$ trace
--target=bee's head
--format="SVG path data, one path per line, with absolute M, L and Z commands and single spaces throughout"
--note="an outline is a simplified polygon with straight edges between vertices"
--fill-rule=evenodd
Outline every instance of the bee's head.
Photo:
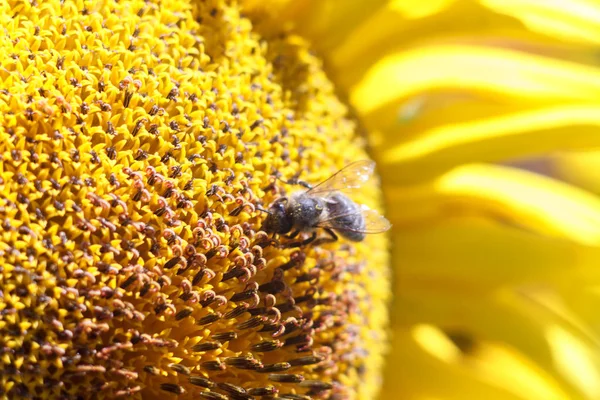
M 263 225 L 262 229 L 266 231 L 266 232 L 284 234 L 290 232 L 293 226 L 293 216 L 287 212 L 286 206 L 288 202 L 287 197 L 282 197 L 272 204 L 267 211 L 268 215 Z

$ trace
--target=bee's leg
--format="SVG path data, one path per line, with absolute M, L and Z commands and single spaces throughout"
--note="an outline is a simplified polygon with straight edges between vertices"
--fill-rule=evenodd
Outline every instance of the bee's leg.
M 299 230 L 293 230 L 291 234 L 284 236 L 288 239 L 293 239 L 297 237 L 300 232 Z
M 313 242 L 317 238 L 317 234 L 314 230 L 310 237 L 304 240 L 296 242 L 288 243 L 282 245 L 283 248 L 295 248 L 304 246 L 309 244 Z
M 257 243 L 257 245 L 264 249 L 265 248 L 270 246 L 279 247 L 280 247 L 280 241 L 275 238 L 271 238 L 264 241 L 260 242 Z
M 304 187 L 308 189 L 312 189 L 313 187 L 312 185 L 305 181 L 299 180 L 292 180 L 293 184 L 299 185 Z
M 331 236 L 330 238 L 332 242 L 334 242 L 338 240 L 338 236 L 336 234 L 332 229 L 328 228 L 324 228 L 325 232 L 329 234 Z
M 328 228 L 323 228 L 324 230 L 330 237 L 322 237 L 314 241 L 314 245 L 318 245 L 335 242 L 338 240 L 338 237 L 332 229 Z
M 286 184 L 293 185 L 299 185 L 304 187 L 308 189 L 312 189 L 313 186 L 307 182 L 296 178 L 292 178 L 286 181 L 279 178 L 278 178 L 280 181 Z

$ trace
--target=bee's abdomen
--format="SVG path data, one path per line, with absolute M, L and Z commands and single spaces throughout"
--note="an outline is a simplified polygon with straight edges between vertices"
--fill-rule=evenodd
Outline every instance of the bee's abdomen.
M 365 236 L 364 232 L 365 226 L 365 220 L 360 210 L 360 206 L 341 193 L 336 193 L 329 198 L 333 201 L 327 203 L 328 215 L 333 217 L 330 221 L 330 226 L 338 232 L 342 236 L 352 241 L 362 241 Z

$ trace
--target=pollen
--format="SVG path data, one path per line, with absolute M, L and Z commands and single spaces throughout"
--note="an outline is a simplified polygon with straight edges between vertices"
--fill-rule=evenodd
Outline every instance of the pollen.
M 389 279 L 385 236 L 369 237 L 362 243 L 339 242 L 292 249 L 279 246 L 277 238 L 261 230 L 265 216 L 260 210 L 285 193 L 296 189 L 280 181 L 294 177 L 320 181 L 353 160 L 367 158 L 363 140 L 307 43 L 293 34 L 261 35 L 236 4 L 223 1 L 157 1 L 17 0 L 0 3 L 0 188 L 0 395 L 9 398 L 42 398 L 371 399 L 377 390 L 384 348 Z M 376 183 L 353 199 L 376 208 L 380 202 Z

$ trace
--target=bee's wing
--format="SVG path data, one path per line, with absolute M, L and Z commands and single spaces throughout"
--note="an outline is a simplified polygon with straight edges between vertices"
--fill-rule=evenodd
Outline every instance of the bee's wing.
M 342 192 L 360 188 L 364 183 L 368 181 L 374 171 L 375 163 L 369 160 L 360 160 L 352 163 L 343 168 L 326 180 L 308 190 L 307 193 L 312 195 L 338 191 Z
M 329 215 L 326 219 L 319 222 L 316 226 L 323 228 L 328 228 L 343 231 L 357 232 L 369 234 L 380 233 L 384 232 L 390 229 L 392 225 L 386 218 L 376 211 L 365 206 L 361 206 L 360 209 L 349 213 L 342 213 L 335 215 Z M 340 224 L 336 224 L 336 220 L 343 218 L 355 217 L 359 217 L 361 214 L 364 219 L 365 225 L 361 229 L 350 227 L 341 227 Z

